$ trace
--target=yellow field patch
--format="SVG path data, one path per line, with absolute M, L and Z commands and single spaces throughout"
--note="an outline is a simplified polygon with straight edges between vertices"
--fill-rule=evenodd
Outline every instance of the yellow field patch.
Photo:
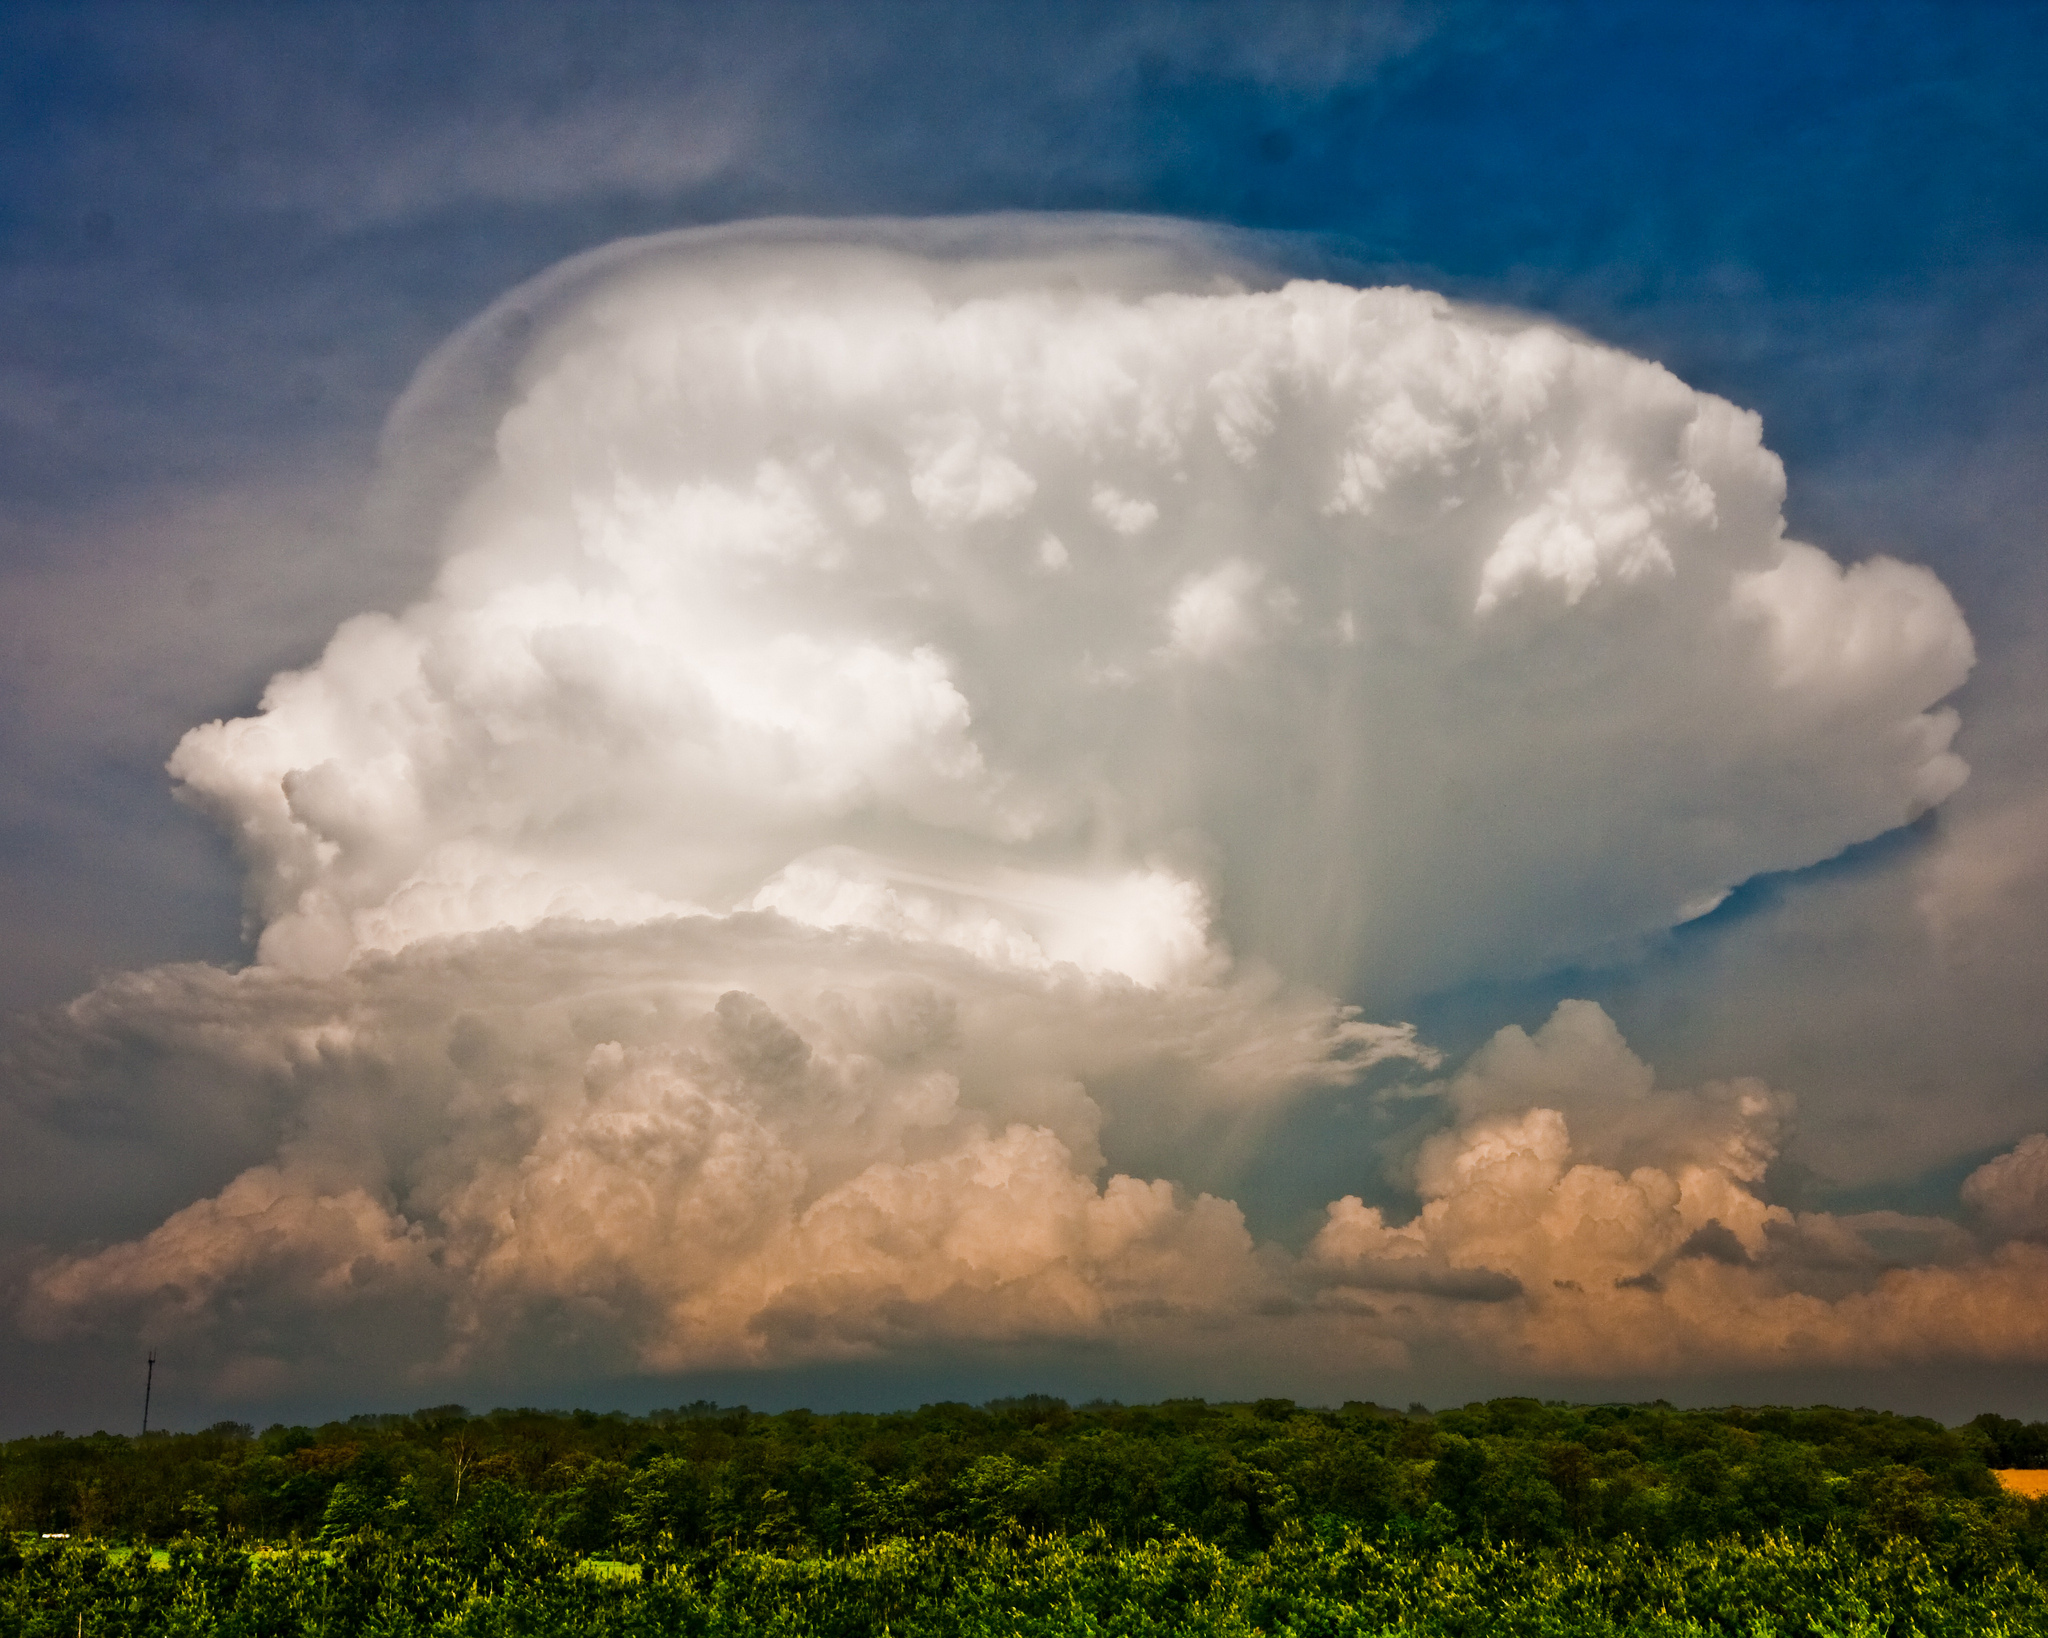
M 2003 1488 L 2031 1499 L 2048 1498 L 2048 1469 L 2005 1469 L 1993 1471 Z
M 115 1546 L 107 1549 L 107 1557 L 111 1563 L 123 1563 L 137 1550 L 130 1546 Z M 169 1568 L 170 1554 L 166 1548 L 153 1548 L 149 1553 L 151 1568 Z

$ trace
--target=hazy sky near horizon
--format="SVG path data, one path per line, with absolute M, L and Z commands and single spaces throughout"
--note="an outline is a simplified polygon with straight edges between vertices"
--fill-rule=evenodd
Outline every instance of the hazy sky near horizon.
M 0 1007 L 0 1431 L 125 1424 L 129 1357 L 159 1347 L 173 1420 L 448 1401 L 876 1403 L 1026 1390 L 1443 1400 L 1482 1392 L 1796 1398 L 2048 1414 L 2048 578 L 2044 566 L 2048 21 L 2036 6 L 1782 5 L 484 6 L 17 5 L 0 24 Z

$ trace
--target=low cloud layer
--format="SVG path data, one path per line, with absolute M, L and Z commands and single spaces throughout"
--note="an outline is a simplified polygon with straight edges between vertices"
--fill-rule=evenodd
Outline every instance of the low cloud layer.
M 1355 1197 L 1334 1202 L 1302 1265 L 1330 1282 L 1326 1301 L 1381 1308 L 1385 1291 L 1424 1291 L 1459 1271 L 1487 1267 L 1503 1282 L 1488 1305 L 1403 1316 L 1411 1343 L 1454 1340 L 1551 1378 L 1685 1377 L 1701 1373 L 2037 1360 L 2048 1350 L 2048 1251 L 2012 1231 L 2041 1231 L 2037 1192 L 2048 1138 L 2032 1137 L 1971 1175 L 1963 1195 L 1987 1220 L 1981 1238 L 1949 1219 L 1891 1212 L 1800 1213 L 1770 1203 L 1763 1184 L 1792 1100 L 1754 1079 L 1664 1092 L 1597 1005 L 1567 1000 L 1535 1036 L 1505 1028 L 1454 1079 L 1436 1086 L 1458 1120 L 1422 1147 L 1414 1172 L 1425 1206 L 1411 1222 L 1390 1224 Z
M 291 1109 L 295 1131 L 277 1153 L 133 1240 L 48 1260 L 34 1275 L 19 1315 L 31 1336 L 57 1346 L 141 1336 L 174 1350 L 222 1398 L 383 1384 L 395 1392 L 483 1376 L 531 1380 L 915 1357 L 959 1346 L 1108 1345 L 1151 1355 L 1224 1347 L 1285 1372 L 1401 1371 L 1448 1359 L 1558 1380 L 2036 1360 L 2048 1352 L 2048 1264 L 2037 1198 L 2043 1136 L 1980 1169 L 1963 1192 L 1982 1220 L 1787 1211 L 1761 1186 L 1791 1100 L 1754 1080 L 1661 1092 L 1597 1006 L 1567 1001 L 1536 1035 L 1505 1029 L 1455 1077 L 1415 1087 L 1451 1112 L 1409 1169 L 1423 1209 L 1404 1222 L 1346 1196 L 1300 1254 L 1255 1244 L 1231 1201 L 1101 1166 L 1098 1134 L 1130 1105 L 1167 1108 L 1217 1141 L 1262 1106 L 1421 1052 L 1411 1039 L 1266 990 L 1190 985 L 1168 991 L 1068 972 L 1024 980 L 950 953 L 751 915 L 614 930 L 561 925 L 364 960 L 336 979 L 193 968 L 140 976 L 73 1007 L 50 1036 L 126 1035 L 128 1053 L 203 1072 L 215 1098 L 271 1098 Z
M 1093 1335 L 1128 1305 L 1209 1308 L 1252 1275 L 1242 1218 L 1228 1202 L 1101 1171 L 1100 1125 L 1126 1104 L 1165 1105 L 1218 1141 L 1266 1104 L 1418 1050 L 1411 1037 L 1257 985 L 1149 987 L 1074 971 L 1018 976 L 934 945 L 801 928 L 772 913 L 618 928 L 561 923 L 366 958 L 336 977 L 184 967 L 135 976 L 77 1003 L 41 1037 L 49 1109 L 58 1114 L 91 1042 L 122 1033 L 128 1055 L 200 1073 L 211 1100 L 281 1104 L 293 1128 L 280 1153 L 138 1240 L 56 1264 L 39 1275 L 28 1315 L 44 1335 L 116 1318 L 196 1350 L 227 1349 L 257 1379 L 360 1356 L 449 1371 L 535 1360 L 657 1370 L 864 1354 L 901 1340 Z
M 1447 1079 L 1409 1029 L 1371 1022 L 1429 988 L 1613 950 L 1703 913 L 1748 876 L 1812 863 L 1937 805 L 1966 778 L 1943 701 L 1972 665 L 1970 633 L 1933 575 L 1887 558 L 1847 566 L 1783 535 L 1783 476 L 1753 417 L 1621 352 L 1427 294 L 1271 278 L 1245 248 L 1154 223 L 785 225 L 671 237 L 596 256 L 514 297 L 452 344 L 394 423 L 395 493 L 442 493 L 456 422 L 489 433 L 437 527 L 443 569 L 421 602 L 346 622 L 315 666 L 274 679 L 256 716 L 194 728 L 170 762 L 183 796 L 223 824 L 247 862 L 255 964 L 132 973 L 15 1030 L 16 1154 L 43 1155 L 100 1107 L 175 1108 L 257 1150 L 155 1226 L 108 1244 L 43 1245 L 19 1312 L 38 1338 L 177 1337 L 228 1396 L 340 1381 L 779 1365 L 949 1344 L 1269 1337 L 1271 1349 L 1387 1364 L 1452 1348 L 1563 1376 L 1884 1358 L 2037 1358 L 2042 1165 L 2032 1140 L 1970 1181 L 1971 1220 L 1797 1215 L 1767 1199 L 1791 1098 L 1752 1080 L 1662 1092 L 1597 1006 L 1568 1002 L 1534 1037 L 1509 1029 Z M 1391 1062 L 1445 1114 L 1406 1175 L 1424 1205 L 1407 1223 L 1366 1205 L 1381 1156 L 1301 1252 L 1255 1244 L 1235 1204 L 1196 1185 L 1290 1103 Z

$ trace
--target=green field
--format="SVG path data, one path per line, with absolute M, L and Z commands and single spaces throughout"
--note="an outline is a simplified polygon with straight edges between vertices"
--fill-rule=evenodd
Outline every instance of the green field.
M 20 1440 L 0 1449 L 0 1634 L 685 1633 L 689 1634 L 1386 1633 L 2048 1633 L 2048 1506 L 2003 1493 L 1990 1469 L 2041 1465 L 2048 1429 L 1987 1417 L 1960 1428 L 1867 1411 L 1545 1405 L 1517 1399 L 1435 1413 L 1178 1402 L 1141 1408 L 1034 1399 L 875 1416 L 764 1415 L 703 1405 L 645 1418 L 515 1411 L 472 1417 L 454 1407 L 305 1428 Z

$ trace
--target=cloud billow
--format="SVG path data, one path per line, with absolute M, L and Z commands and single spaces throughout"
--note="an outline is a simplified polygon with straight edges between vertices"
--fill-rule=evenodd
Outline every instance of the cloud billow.
M 1349 1198 L 1301 1258 L 1254 1245 L 1228 1200 L 1104 1167 L 1103 1128 L 1157 1132 L 1162 1169 L 1201 1146 L 1246 1144 L 1286 1101 L 1428 1048 L 1360 1015 L 1458 980 L 1531 970 L 1669 928 L 1757 872 L 1811 864 L 1937 804 L 1966 777 L 1942 701 L 1970 669 L 1970 634 L 1931 573 L 1883 558 L 1846 568 L 1782 533 L 1783 476 L 1753 417 L 1647 363 L 1539 323 L 1422 293 L 1280 279 L 1240 245 L 1158 223 L 793 224 L 666 237 L 589 259 L 482 319 L 423 380 L 497 383 L 458 413 L 489 433 L 439 525 L 440 577 L 413 607 L 347 621 L 315 665 L 274 678 L 258 714 L 188 733 L 170 769 L 246 858 L 259 959 L 244 972 L 134 974 L 74 1003 L 45 1033 L 115 1028 L 216 1068 L 220 1098 L 283 1108 L 277 1153 L 139 1238 L 46 1261 L 23 1310 L 41 1336 L 124 1326 L 212 1339 L 223 1384 L 270 1390 L 351 1352 L 363 1312 L 387 1313 L 405 1372 L 454 1374 L 507 1354 L 645 1371 L 870 1356 L 927 1340 L 1077 1339 L 1283 1312 L 1328 1350 L 1519 1338 L 1560 1369 L 1598 1369 L 1584 1338 L 1611 1324 L 1654 1353 L 1644 1316 L 1718 1280 L 1766 1305 L 1799 1294 L 1784 1245 L 1853 1232 L 1796 1220 L 1755 1193 L 1787 1105 L 1756 1083 L 1659 1094 L 1595 1007 L 1498 1041 L 1442 1089 L 1454 1122 L 1419 1158 L 1423 1215 L 1401 1227 Z M 436 435 L 424 388 L 393 429 Z M 1760 1319 L 1722 1351 L 1765 1347 Z
M 486 461 L 445 533 L 440 583 L 413 609 L 345 624 L 319 665 L 275 680 L 260 716 L 193 731 L 171 768 L 244 845 L 267 961 L 329 971 L 358 950 L 564 914 L 622 921 L 759 902 L 810 915 L 907 918 L 951 938 L 1162 977 L 1200 958 L 1212 911 L 1235 954 L 1367 1000 L 1545 963 L 1664 927 L 1755 873 L 1806 865 L 1907 820 L 1961 783 L 1952 712 L 1930 709 L 1967 674 L 1972 645 L 1950 598 L 1929 573 L 1881 558 L 1847 570 L 1782 536 L 1782 472 L 1750 416 L 1624 354 L 1422 293 L 1301 282 L 1245 289 L 1240 270 L 1114 233 L 1006 253 L 998 223 L 983 254 L 918 255 L 915 231 L 685 236 L 600 264 L 527 340 Z

